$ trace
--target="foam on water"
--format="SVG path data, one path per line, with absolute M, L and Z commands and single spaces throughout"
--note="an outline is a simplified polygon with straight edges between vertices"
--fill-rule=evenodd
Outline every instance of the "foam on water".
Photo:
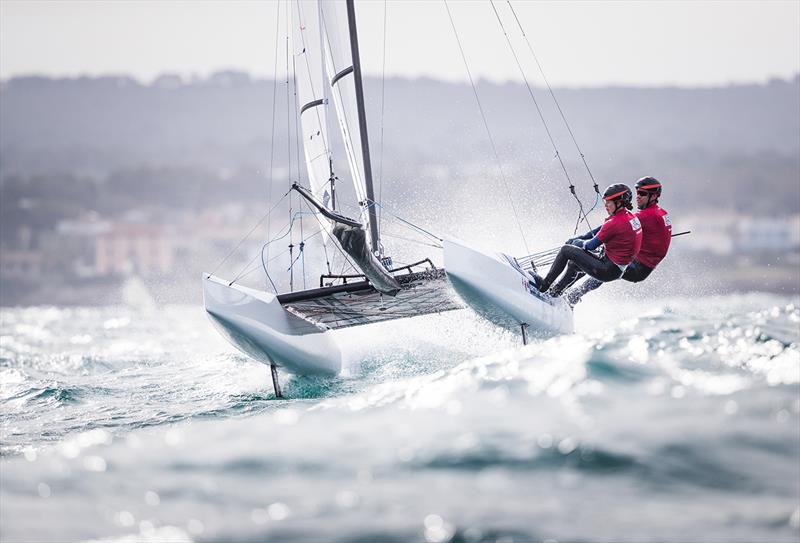
M 800 533 L 800 310 L 796 300 L 763 295 L 617 304 L 588 300 L 576 309 L 579 333 L 520 347 L 518 338 L 464 312 L 343 331 L 347 369 L 337 379 L 285 378 L 286 402 L 273 400 L 268 369 L 233 352 L 215 333 L 197 308 L 172 307 L 155 314 L 126 308 L 4 310 L 1 361 L 3 430 L 2 524 L 5 538 L 16 540 L 252 541 L 259 540 L 326 541 L 471 541 L 614 540 L 795 541 Z

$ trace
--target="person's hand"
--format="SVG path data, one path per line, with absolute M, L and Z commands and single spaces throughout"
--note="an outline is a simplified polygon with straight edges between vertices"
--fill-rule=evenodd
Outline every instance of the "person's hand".
M 579 239 L 580 238 L 574 237 L 573 238 L 569 238 L 565 243 L 567 245 L 574 245 L 575 241 Z
M 583 249 L 585 244 L 585 241 L 581 239 L 578 238 L 574 238 L 572 245 Z

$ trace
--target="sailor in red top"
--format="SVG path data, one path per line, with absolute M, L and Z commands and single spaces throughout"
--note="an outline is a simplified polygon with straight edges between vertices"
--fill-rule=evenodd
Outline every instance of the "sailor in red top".
M 601 282 L 613 281 L 621 277 L 623 273 L 639 252 L 642 238 L 642 230 L 639 220 L 629 211 L 632 207 L 632 192 L 625 184 L 615 184 L 608 187 L 604 193 L 605 206 L 609 216 L 602 226 L 591 231 L 582 237 L 570 239 L 559 251 L 546 277 L 542 278 L 536 276 L 537 287 L 541 293 L 548 290 L 551 296 L 557 297 L 585 273 Z M 601 255 L 590 252 L 603 244 L 606 251 Z M 553 282 L 566 269 L 564 276 L 553 286 Z
M 628 266 L 639 253 L 642 242 L 641 225 L 635 216 L 626 209 L 621 209 L 607 218 L 595 236 L 605 245 L 605 253 L 617 266 Z
M 669 214 L 657 204 L 662 190 L 662 184 L 656 179 L 652 177 L 643 177 L 636 182 L 637 195 L 637 206 L 640 210 L 636 215 L 642 225 L 643 233 L 640 251 L 635 259 L 627 268 L 622 276 L 624 280 L 632 282 L 640 282 L 647 278 L 667 254 L 671 240 L 672 228 Z M 583 283 L 568 293 L 567 298 L 574 305 L 585 294 L 601 286 L 602 282 L 590 277 Z

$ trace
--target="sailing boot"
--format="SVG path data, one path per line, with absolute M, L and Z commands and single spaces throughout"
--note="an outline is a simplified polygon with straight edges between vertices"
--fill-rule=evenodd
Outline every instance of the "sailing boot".
M 566 292 L 565 297 L 568 304 L 573 307 L 580 302 L 583 293 L 580 288 L 572 288 Z
M 540 293 L 546 293 L 550 287 L 550 283 L 547 282 L 547 278 L 543 278 L 537 274 L 534 274 L 536 286 Z
M 568 288 L 574 283 L 575 279 L 570 273 L 567 273 L 556 283 L 549 289 L 548 293 L 551 297 L 555 298 L 560 296 L 563 294 L 564 290 Z
M 547 293 L 550 297 L 555 298 L 560 297 L 563 291 L 557 288 L 557 284 L 548 290 Z

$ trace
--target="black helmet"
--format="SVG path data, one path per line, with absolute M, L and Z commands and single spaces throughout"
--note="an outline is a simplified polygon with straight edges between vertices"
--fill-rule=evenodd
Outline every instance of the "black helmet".
M 632 193 L 630 188 L 624 184 L 613 184 L 606 188 L 603 194 L 603 199 L 606 201 L 611 201 L 620 202 L 622 206 L 628 209 L 632 209 Z
M 637 191 L 643 191 L 651 193 L 657 196 L 661 195 L 662 186 L 660 181 L 653 177 L 648 176 L 642 178 L 637 181 L 635 186 Z

